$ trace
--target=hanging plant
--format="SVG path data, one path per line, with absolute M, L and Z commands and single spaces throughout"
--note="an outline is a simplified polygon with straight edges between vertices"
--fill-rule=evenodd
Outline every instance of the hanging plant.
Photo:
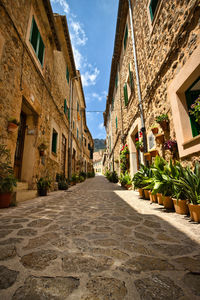
M 141 151 L 142 153 L 144 151 L 144 147 L 143 140 L 139 141 L 138 137 L 137 139 L 136 137 L 135 142 L 136 149 Z
M 166 114 L 161 114 L 161 115 L 156 117 L 156 122 L 160 124 L 160 125 L 164 131 L 168 129 L 169 121 L 168 115 Z
M 127 143 L 126 145 L 124 145 L 120 151 L 120 162 L 121 172 L 124 174 L 128 168 L 129 164 L 129 151 Z
M 172 152 L 177 152 L 178 148 L 177 149 L 177 144 L 176 140 L 169 140 L 165 142 L 164 145 L 164 149 L 166 150 L 170 150 Z

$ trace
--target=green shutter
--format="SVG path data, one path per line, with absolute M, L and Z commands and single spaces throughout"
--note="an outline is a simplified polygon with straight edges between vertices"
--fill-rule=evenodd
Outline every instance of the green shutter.
M 68 119 L 70 122 L 70 108 L 68 108 Z
M 154 16 L 151 5 L 150 3 L 149 8 L 151 20 L 152 22 L 154 17 Z
M 198 97 L 200 93 L 200 91 L 199 90 L 195 91 L 188 90 L 187 92 L 186 90 L 185 96 L 186 94 L 186 99 L 188 110 L 192 109 L 191 108 L 191 106 Z M 195 121 L 195 117 L 194 116 L 189 114 L 190 121 L 192 132 L 193 137 L 194 137 L 200 134 L 200 125 Z
M 39 40 L 38 53 L 37 51 L 38 55 L 38 58 L 42 66 L 43 66 L 44 54 L 44 49 L 45 49 L 43 41 L 40 34 L 39 35 Z
M 75 122 L 73 120 L 73 130 L 75 127 Z
M 116 130 L 118 127 L 118 120 L 116 116 Z
M 66 77 L 68 84 L 69 82 L 69 70 L 67 65 L 66 70 Z
M 149 7 L 150 14 L 151 18 L 151 21 L 153 21 L 156 10 L 159 0 L 151 0 Z
M 113 111 L 114 107 L 114 98 L 112 98 L 112 103 L 111 108 Z
M 79 131 L 77 127 L 77 140 L 79 137 Z
M 54 130 L 53 129 L 52 143 L 52 152 L 55 153 L 57 152 L 57 137 L 58 135 L 56 131 Z
M 115 86 L 117 90 L 118 84 L 118 72 L 115 79 Z
M 66 115 L 67 111 L 67 102 L 65 98 L 64 103 L 64 112 Z
M 79 103 L 77 101 L 77 112 L 79 112 Z
M 128 94 L 127 87 L 127 83 L 125 83 L 124 88 L 124 101 L 126 107 L 128 104 Z
M 130 63 L 129 66 L 129 77 L 130 81 L 131 91 L 132 91 L 134 86 L 133 83 L 133 78 L 132 73 L 130 67 Z
M 36 53 L 37 47 L 38 33 L 38 29 L 34 18 L 34 16 L 32 20 L 32 25 L 30 35 L 30 41 Z
M 125 33 L 124 38 L 124 50 L 125 50 L 127 45 L 128 31 L 128 26 L 126 25 Z
M 32 21 L 32 25 L 30 35 L 30 39 L 29 39 L 32 46 L 41 64 L 42 65 L 43 65 L 44 57 L 44 53 L 45 47 L 41 36 L 36 23 L 34 17 L 33 17 Z

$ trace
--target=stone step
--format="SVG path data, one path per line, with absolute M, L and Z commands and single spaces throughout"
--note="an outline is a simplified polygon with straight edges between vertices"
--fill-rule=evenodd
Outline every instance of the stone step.
M 17 186 L 16 191 L 27 190 L 28 190 L 28 183 L 26 182 L 17 182 Z
M 16 195 L 16 202 L 18 202 L 16 203 L 21 202 L 32 199 L 37 197 L 37 190 L 17 190 Z

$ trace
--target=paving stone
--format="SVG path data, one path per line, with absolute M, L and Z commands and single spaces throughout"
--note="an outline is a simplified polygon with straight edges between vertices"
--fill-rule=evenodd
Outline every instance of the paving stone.
M 10 225 L 4 225 L 0 226 L 0 230 L 15 229 L 19 229 L 24 227 L 20 224 L 12 224 Z
M 44 232 L 52 231 L 56 231 L 60 229 L 60 226 L 55 224 L 53 225 L 51 225 L 44 230 Z
M 83 300 L 90 300 L 94 299 L 103 300 L 124 300 L 125 297 L 127 293 L 127 289 L 125 283 L 125 282 L 118 280 L 119 279 L 104 277 L 99 276 L 91 279 L 87 284 L 87 288 L 91 294 L 87 296 L 82 297 Z
M 29 228 L 25 228 L 20 230 L 17 232 L 17 235 L 22 236 L 33 236 L 37 235 L 37 231 L 33 229 Z
M 144 225 L 148 227 L 149 228 L 160 228 L 161 226 L 158 222 L 154 222 L 149 220 L 145 220 L 143 224 Z
M 24 218 L 18 218 L 20 219 L 15 219 L 14 218 L 13 223 L 24 223 L 29 221 L 29 219 Z
M 141 232 L 148 235 L 153 235 L 155 231 L 153 228 L 151 231 L 150 229 L 144 226 L 137 226 L 136 228 L 135 226 L 135 229 L 137 232 Z M 153 229 L 154 231 L 152 231 Z
M 39 277 L 29 276 L 26 280 L 24 285 L 17 290 L 12 298 L 12 300 L 49 300 L 53 299 L 58 300 L 63 300 L 71 294 L 75 290 L 79 287 L 80 281 L 78 278 L 70 277 Z
M 8 245 L 4 246 L 0 246 L 0 260 L 6 260 L 12 258 L 16 256 L 16 249 L 14 245 Z
M 134 283 L 139 294 L 141 298 L 141 300 L 174 300 L 179 299 L 179 297 L 183 296 L 183 292 L 181 288 L 174 283 L 170 278 L 160 275 L 153 275 L 149 278 L 143 278 L 135 281 Z
M 33 249 L 41 246 L 47 244 L 45 243 L 51 242 L 59 237 L 59 235 L 57 233 L 53 232 L 47 232 L 49 233 L 45 233 L 45 234 L 29 240 L 28 244 L 23 248 L 26 249 Z
M 154 251 L 150 248 L 147 246 L 142 245 L 144 244 L 140 244 L 130 241 L 126 241 L 128 242 L 123 242 L 122 245 L 123 249 L 127 250 L 133 254 L 137 253 L 140 254 L 154 256 L 155 254 L 156 256 L 155 251 Z
M 100 256 L 100 257 L 94 259 L 93 257 L 89 256 L 83 256 L 82 254 L 78 253 L 68 254 L 63 257 L 63 270 L 66 272 L 76 273 L 79 272 L 88 273 L 101 272 L 101 271 L 109 269 L 109 267 L 113 264 L 113 260 L 109 258 Z
M 31 222 L 26 226 L 30 227 L 34 227 L 39 228 L 44 227 L 48 225 L 53 222 L 52 220 L 48 219 L 37 219 L 39 220 L 35 220 Z
M 130 259 L 124 264 L 119 268 L 123 271 L 129 271 L 127 272 L 131 274 L 134 273 L 138 273 L 148 271 L 158 270 L 163 271 L 174 270 L 174 268 L 167 260 L 160 258 L 159 258 L 144 256 L 143 255 L 141 256 L 134 257 Z
M 6 289 L 13 285 L 15 282 L 19 273 L 18 271 L 8 269 L 7 267 L 1 265 L 0 268 L 0 289 Z
M 90 247 L 90 242 L 84 239 L 80 239 L 76 238 L 78 239 L 73 239 L 73 242 L 79 250 L 85 251 L 86 250 Z
M 107 247 L 113 246 L 117 246 L 119 245 L 119 241 L 117 241 L 113 239 L 101 239 L 99 240 L 93 240 L 92 242 L 96 245 Z
M 121 251 L 117 249 L 100 248 L 92 248 L 91 250 L 91 254 L 92 253 L 96 255 L 100 255 L 109 256 L 109 257 L 121 260 L 124 260 L 129 258 L 129 255 L 128 254 Z
M 23 240 L 22 238 L 10 238 L 2 241 L 0 241 L 0 245 L 15 244 L 21 243 Z
M 136 238 L 146 241 L 148 241 L 152 242 L 155 240 L 153 238 L 149 236 L 139 232 L 136 232 L 134 233 Z
M 161 233 L 157 234 L 156 238 L 159 240 L 164 241 L 173 242 L 177 242 L 177 239 L 174 238 L 164 233 Z
M 97 226 L 99 227 L 96 227 L 92 230 L 95 232 L 104 232 L 108 233 L 109 232 L 113 232 L 113 229 L 111 227 L 105 226 L 106 227 L 102 226 Z
M 182 257 L 174 259 L 173 262 L 177 263 L 178 264 L 185 270 L 192 271 L 190 272 L 195 272 L 200 274 L 200 255 L 192 257 Z
M 196 249 L 190 246 L 183 245 L 177 244 L 152 244 L 152 246 L 155 250 L 159 251 L 164 254 L 170 256 L 176 256 L 188 254 L 194 251 Z
M 199 296 L 200 296 L 200 273 L 196 274 L 198 273 L 188 273 L 184 276 L 183 280 L 184 284 L 191 290 L 194 295 Z
M 41 250 L 39 251 L 30 253 L 22 257 L 20 261 L 24 266 L 24 267 L 36 270 L 42 270 L 46 268 L 46 267 L 50 265 L 51 261 L 56 259 L 57 257 L 57 252 L 52 250 Z

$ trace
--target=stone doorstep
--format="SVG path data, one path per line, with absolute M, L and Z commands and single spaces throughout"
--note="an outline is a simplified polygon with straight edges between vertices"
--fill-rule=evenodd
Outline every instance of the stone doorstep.
M 21 202 L 32 199 L 37 197 L 37 190 L 19 190 L 21 191 L 17 191 L 16 194 L 16 200 L 17 204 L 19 202 Z

